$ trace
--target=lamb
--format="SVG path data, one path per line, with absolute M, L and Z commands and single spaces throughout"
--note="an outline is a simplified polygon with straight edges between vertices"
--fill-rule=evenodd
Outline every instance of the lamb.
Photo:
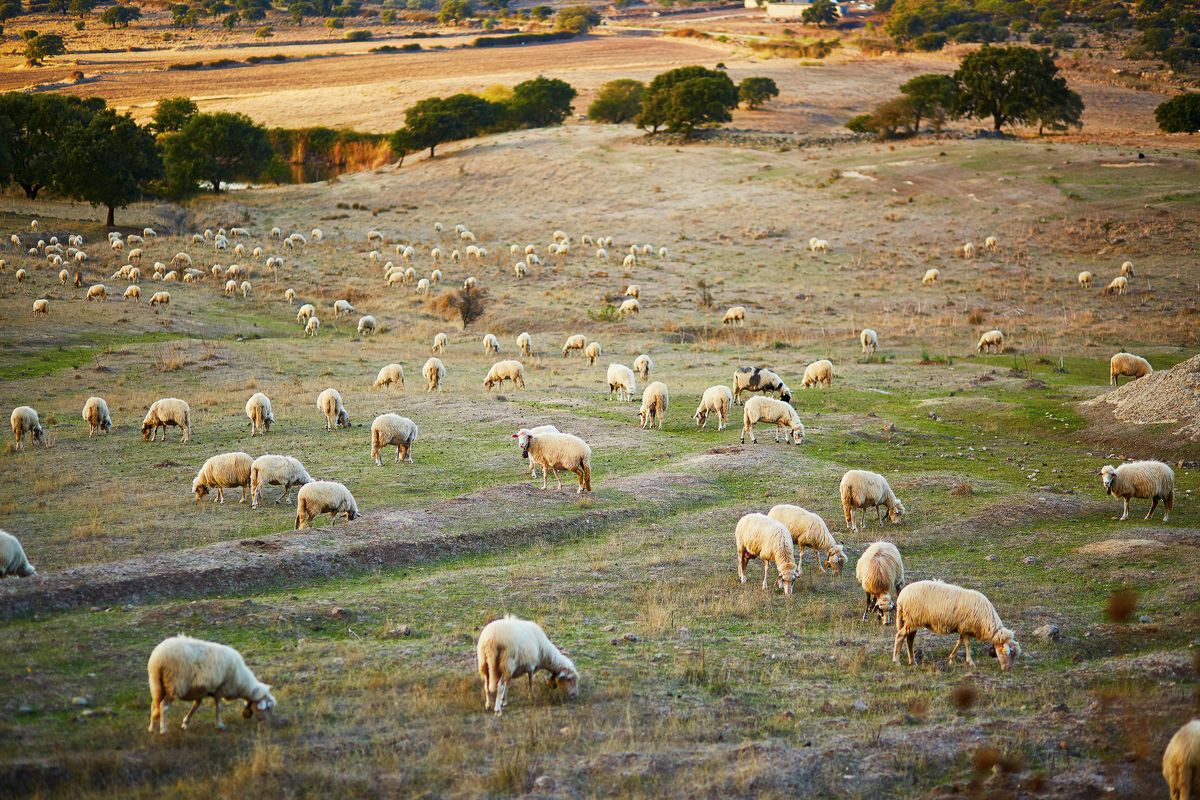
M 936 283 L 940 278 L 940 270 L 934 268 L 930 268 L 925 273 L 922 279 L 922 285 L 926 286 L 930 286 Z
M 627 297 L 640 298 L 640 286 L 636 284 L 630 284 L 625 288 L 624 295 Z
M 515 435 L 522 453 L 522 457 L 530 460 L 535 466 L 540 465 L 543 470 L 543 489 L 547 488 L 547 470 L 552 471 L 558 484 L 558 491 L 562 490 L 562 482 L 558 470 L 563 469 L 577 474 L 579 485 L 576 492 L 591 491 L 591 448 L 581 439 L 571 434 L 557 433 L 533 433 L 527 429 L 523 429 Z
M 33 444 L 39 444 L 48 447 L 48 443 L 45 432 L 36 410 L 28 406 L 18 406 L 12 412 L 10 418 L 11 428 L 15 438 L 15 449 L 22 449 L 24 437 L 28 433 Z
M 722 321 L 722 325 L 732 325 L 736 323 L 739 326 L 743 326 L 746 314 L 745 306 L 732 306 L 726 311 Z
M 747 392 L 778 393 L 779 399 L 785 402 L 790 402 L 792 394 L 790 389 L 775 372 L 764 367 L 741 367 L 735 370 L 733 395 L 736 403 L 741 403 L 741 393 Z
M 1128 261 L 1123 262 L 1120 268 L 1120 275 L 1127 277 L 1134 277 L 1134 266 L 1132 262 L 1127 260 Z
M 372 388 L 381 388 L 396 384 L 403 388 L 405 383 L 404 372 L 402 365 L 396 363 L 392 363 L 380 368 Z
M 169 426 L 175 426 L 181 429 L 181 443 L 190 441 L 191 432 L 190 415 L 190 407 L 185 401 L 175 398 L 162 398 L 152 403 L 142 424 L 141 430 L 144 441 L 154 441 L 160 427 L 162 431 L 162 442 L 166 441 L 166 431 Z
M 338 299 L 334 304 L 335 319 L 344 316 L 348 316 L 356 310 L 349 301 L 344 299 Z
M 977 345 L 977 351 L 982 352 L 986 351 L 990 353 L 994 351 L 1000 353 L 1004 353 L 1004 335 L 999 329 L 993 329 L 982 334 Z
M 1086 289 L 1090 288 L 1094 275 L 1089 271 L 1082 271 L 1077 275 L 1077 280 L 1080 287 Z
M 34 316 L 41 315 L 48 315 L 49 309 L 49 304 L 47 298 L 41 298 L 34 301 L 32 308 L 32 313 Z
M 153 294 L 149 302 L 150 306 L 154 307 L 163 306 L 168 306 L 171 300 L 171 296 L 169 292 L 165 291 L 160 291 Z
M 859 337 L 863 356 L 873 354 L 877 351 L 878 345 L 878 337 L 876 331 L 872 329 L 867 328 L 862 330 Z
M 602 345 L 597 341 L 592 340 L 587 346 L 584 351 L 584 355 L 586 356 L 589 365 L 594 364 L 597 359 L 602 355 Z
M 960 646 L 964 648 L 966 665 L 975 666 L 970 650 L 970 637 L 992 644 L 1002 671 L 1008 671 L 1021 650 L 1013 631 L 1005 627 L 991 602 L 982 593 L 937 580 L 921 580 L 905 586 L 896 599 L 896 631 L 892 660 L 898 664 L 901 645 L 906 642 L 910 666 L 914 663 L 914 639 L 920 628 L 927 628 L 937 634 L 957 633 L 959 637 L 947 660 L 952 664 Z
M 319 514 L 330 513 L 331 522 L 335 522 L 338 515 L 344 515 L 347 523 L 361 516 L 353 496 L 343 484 L 330 481 L 315 481 L 302 486 L 297 495 L 297 514 L 294 529 L 298 530 L 307 527 Z
M 439 390 L 446 374 L 446 369 L 443 362 L 438 357 L 430 357 L 425 363 L 422 368 L 422 374 L 427 382 L 427 392 L 431 392 Z
M 336 389 L 331 387 L 324 390 L 318 395 L 316 403 L 318 409 L 325 415 L 327 431 L 333 430 L 335 425 L 347 429 L 351 427 L 350 419 L 342 401 L 342 397 Z
M 1118 385 L 1121 376 L 1133 379 L 1141 378 L 1153 372 L 1152 368 L 1147 360 L 1139 356 L 1126 352 L 1119 352 L 1110 358 L 1110 385 Z
M 1113 279 L 1105 290 L 1105 294 L 1110 294 L 1124 295 L 1128 285 L 1128 279 L 1124 276 L 1118 276 Z
M 444 332 L 439 332 L 434 338 L 432 348 L 432 352 L 437 353 L 445 353 L 448 343 L 448 337 Z
M 731 390 L 726 385 L 715 385 L 706 389 L 703 394 L 702 399 L 693 417 L 696 422 L 698 428 L 706 427 L 707 419 L 710 413 L 718 416 L 718 431 L 723 431 L 728 423 L 729 411 L 734 402 Z
M 108 405 L 102 397 L 93 396 L 88 398 L 83 407 L 82 417 L 89 427 L 89 437 L 93 436 L 102 431 L 107 432 L 111 431 L 112 423 Z
M 824 359 L 813 362 L 807 366 L 803 375 L 802 386 L 806 388 L 823 384 L 831 388 L 832 384 L 832 374 L 833 366 L 831 361 Z
M 87 290 L 86 297 L 87 302 L 97 301 L 98 302 L 107 302 L 107 288 L 102 284 L 97 284 L 92 286 Z
M 984 244 L 985 250 L 995 253 L 998 249 L 998 240 L 996 236 L 988 236 L 985 240 Z
M 319 334 L 320 321 L 318 317 L 312 315 L 308 320 L 304 328 L 304 333 L 310 337 L 317 337 Z
M 532 336 L 527 332 L 523 332 L 517 336 L 516 342 L 521 356 L 532 357 Z
M 175 700 L 193 700 L 193 705 L 183 719 L 181 727 L 186 730 L 190 719 L 205 698 L 210 696 L 214 699 L 217 729 L 224 730 L 220 706 L 221 699 L 246 701 L 242 716 L 249 720 L 255 713 L 268 714 L 275 708 L 276 702 L 270 691 L 270 686 L 259 681 L 246 665 L 242 656 L 233 648 L 216 643 L 183 636 L 175 636 L 164 640 L 155 647 L 150 656 L 147 667 L 152 704 L 149 729 L 152 734 L 157 720 L 160 734 L 166 734 L 167 714 L 170 703 Z
M 669 402 L 668 386 L 660 381 L 655 381 L 647 386 L 643 393 L 642 404 L 638 414 L 642 429 L 653 426 L 656 419 L 661 432 Z
M 800 570 L 796 562 L 792 536 L 783 524 L 761 513 L 751 513 L 743 516 L 736 525 L 735 536 L 739 582 L 747 583 L 745 568 L 750 559 L 759 558 L 764 564 L 763 590 L 768 589 L 769 570 L 772 561 L 776 566 L 779 577 L 774 586 L 782 589 L 786 596 L 792 595 L 794 582 Z
M 572 661 L 561 652 L 548 638 L 541 627 L 533 622 L 507 615 L 487 624 L 481 632 L 476 648 L 478 670 L 483 683 L 484 711 L 494 706 L 496 716 L 500 717 L 506 704 L 509 681 L 527 675 L 531 703 L 533 703 L 533 674 L 539 670 L 550 672 L 549 684 L 551 688 L 562 688 L 571 700 L 578 696 L 579 674 Z
M 631 314 L 636 315 L 640 313 L 640 305 L 638 300 L 634 298 L 628 298 L 622 302 L 618 310 L 619 313 L 623 318 Z
M 805 430 L 794 408 L 787 402 L 762 396 L 756 396 L 748 399 L 744 406 L 744 415 L 741 443 L 744 445 L 746 434 L 750 434 L 752 443 L 757 443 L 754 427 L 759 422 L 776 424 L 776 441 L 779 442 L 779 429 L 786 430 L 784 441 L 789 441 L 794 445 L 800 445 L 805 439 Z
M 283 486 L 283 492 L 275 503 L 286 502 L 292 486 L 301 486 L 311 483 L 313 479 L 300 461 L 290 456 L 272 455 L 268 454 L 256 458 L 251 466 L 250 479 L 250 491 L 253 509 L 258 507 L 263 485 L 272 485 Z
M 497 337 L 491 333 L 487 333 L 483 338 L 483 345 L 485 354 L 495 354 L 500 352 L 500 346 Z
M 628 401 L 632 399 L 632 393 L 637 389 L 634 373 L 627 366 L 620 364 L 609 364 L 607 371 L 607 380 L 610 398 L 615 392 L 618 401 L 624 400 Z
M 378 467 L 383 465 L 381 452 L 384 447 L 397 446 L 396 464 L 406 460 L 412 464 L 411 446 L 419 434 L 418 427 L 411 419 L 392 413 L 379 415 L 373 422 L 371 428 L 371 458 Z
M 839 489 L 845 521 L 852 532 L 856 532 L 861 528 L 865 531 L 865 510 L 873 506 L 876 510 L 879 523 L 882 528 L 882 516 L 881 507 L 887 507 L 889 521 L 894 524 L 899 524 L 906 510 L 903 504 L 896 496 L 885 478 L 877 473 L 864 470 L 849 470 L 842 477 Z M 855 525 L 853 517 L 853 509 L 860 509 L 859 525 Z
M 869 545 L 858 561 L 856 567 L 856 577 L 866 594 L 866 605 L 862 619 L 864 623 L 873 609 L 878 613 L 883 625 L 889 624 L 891 611 L 899 592 L 904 586 L 904 566 L 900 553 L 894 544 L 882 540 Z
M 1144 519 L 1149 520 L 1156 509 L 1161 498 L 1164 504 L 1163 522 L 1166 523 L 1173 508 L 1174 478 L 1173 470 L 1167 464 L 1157 461 L 1137 461 L 1122 464 L 1115 468 L 1106 464 L 1100 471 L 1107 495 L 1123 499 L 1123 513 L 1119 520 L 1128 520 L 1130 498 L 1152 499 L 1152 506 Z
M 1170 800 L 1191 800 L 1194 790 L 1200 790 L 1200 719 L 1195 719 L 1180 728 L 1173 736 L 1164 752 L 1162 762 L 1162 772 L 1169 788 Z
M 574 351 L 579 351 L 582 353 L 586 348 L 588 341 L 584 335 L 580 334 L 574 334 L 567 338 L 562 349 L 562 356 L 565 357 Z
M 261 392 L 256 392 L 248 400 L 245 407 L 245 415 L 249 418 L 252 437 L 259 433 L 266 435 L 269 431 L 269 427 L 276 422 L 272 412 L 271 402 L 267 395 Z
M 36 569 L 28 560 L 23 548 L 17 538 L 0 529 L 0 579 L 11 576 L 18 577 L 31 577 L 36 575 Z
M 525 388 L 523 365 L 518 360 L 502 360 L 492 365 L 483 383 L 484 388 L 490 391 L 493 386 L 499 384 L 502 389 L 505 380 L 512 381 L 514 388 Z
M 802 568 L 805 547 L 813 549 L 820 572 L 825 572 L 827 565 L 835 578 L 839 577 L 847 560 L 844 546 L 836 541 L 824 520 L 818 515 L 798 506 L 787 504 L 779 504 L 769 509 L 768 516 L 784 525 L 789 531 L 797 551 L 796 561 L 798 568 Z
M 634 361 L 633 369 L 634 373 L 644 380 L 648 379 L 651 371 L 653 368 L 653 363 L 650 357 L 646 354 L 640 354 Z
M 198 503 L 212 489 L 216 489 L 215 502 L 223 503 L 223 489 L 241 487 L 241 497 L 239 502 L 244 503 L 249 492 L 251 481 L 252 457 L 243 452 L 232 452 L 211 457 L 205 461 L 192 483 L 192 490 Z
M 377 319 L 372 315 L 365 315 L 360 318 L 357 327 L 357 333 L 361 336 L 373 335 L 376 331 L 377 327 Z

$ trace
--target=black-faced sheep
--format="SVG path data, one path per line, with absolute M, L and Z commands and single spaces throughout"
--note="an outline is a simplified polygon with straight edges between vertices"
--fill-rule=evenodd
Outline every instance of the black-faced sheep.
M 735 403 L 741 403 L 741 393 L 746 392 L 761 392 L 765 394 L 777 393 L 783 402 L 790 402 L 792 393 L 790 389 L 775 372 L 764 367 L 740 367 L 735 371 L 733 393 Z
M 553 471 L 559 490 L 563 489 L 559 469 L 569 470 L 577 475 L 579 483 L 577 493 L 591 490 L 591 448 L 581 439 L 573 435 L 560 433 L 533 433 L 527 429 L 523 429 L 516 434 L 523 458 L 527 458 L 543 469 L 543 489 L 547 489 L 547 471 Z

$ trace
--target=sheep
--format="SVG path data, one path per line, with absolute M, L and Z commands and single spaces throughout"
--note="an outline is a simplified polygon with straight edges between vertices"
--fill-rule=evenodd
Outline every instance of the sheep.
M 427 392 L 431 392 L 439 390 L 446 374 L 446 369 L 443 362 L 438 358 L 434 357 L 430 357 L 425 363 L 422 368 L 422 374 L 427 383 Z
M 289 288 L 285 291 L 284 296 L 289 305 L 292 305 L 296 297 L 296 293 L 294 289 Z
M 411 452 L 412 445 L 419 433 L 417 425 L 411 419 L 392 413 L 388 413 L 376 417 L 371 426 L 371 458 L 378 467 L 383 465 L 381 452 L 384 447 L 397 446 L 396 464 L 406 461 L 413 463 Z
M 627 297 L 635 298 L 640 298 L 640 286 L 635 284 L 631 284 L 626 287 L 624 294 Z
M 1130 498 L 1152 499 L 1152 506 L 1144 519 L 1149 521 L 1161 498 L 1164 504 L 1163 522 L 1166 523 L 1173 508 L 1174 476 L 1173 470 L 1167 464 L 1157 461 L 1137 461 L 1122 464 L 1115 468 L 1106 464 L 1100 471 L 1106 493 L 1114 497 L 1120 497 L 1123 501 L 1123 513 L 1119 520 L 1128 520 Z
M 1005 348 L 1004 339 L 1004 334 L 999 329 L 993 329 L 982 334 L 978 342 L 977 347 L 977 352 L 996 352 L 1003 353 Z
M 647 386 L 643 392 L 641 409 L 637 412 L 642 429 L 652 427 L 656 419 L 661 432 L 669 403 L 668 385 L 660 381 L 655 381 Z
M 275 708 L 276 702 L 270 691 L 270 686 L 259 681 L 246 665 L 242 656 L 232 647 L 180 635 L 168 638 L 159 643 L 151 653 L 147 666 L 152 704 L 150 716 L 149 732 L 153 733 L 157 720 L 160 734 L 166 734 L 168 708 L 173 700 L 192 700 L 193 704 L 180 725 L 184 730 L 204 698 L 210 696 L 214 699 L 217 730 L 225 727 L 221 719 L 220 700 L 244 700 L 243 718 L 250 719 L 255 713 L 268 714 Z
M 164 275 L 162 279 L 166 282 L 174 282 L 179 280 L 179 275 L 177 271 L 171 270 Z
M 867 356 L 876 352 L 878 347 L 878 337 L 876 331 L 872 329 L 866 328 L 861 331 L 860 336 L 861 351 L 863 356 Z
M 1120 275 L 1126 277 L 1134 277 L 1134 266 L 1132 262 L 1127 260 L 1128 261 L 1123 262 L 1120 268 Z
M 296 323 L 303 323 L 314 316 L 316 312 L 315 306 L 310 303 L 304 303 L 298 310 L 296 317 Z
M 361 516 L 353 496 L 343 484 L 330 481 L 315 481 L 302 486 L 297 495 L 297 514 L 294 529 L 298 530 L 307 527 L 311 521 L 321 514 L 330 513 L 331 522 L 335 522 L 338 515 L 344 515 L 347 523 Z
M 527 264 L 523 261 L 519 261 L 513 266 L 515 277 L 522 278 L 526 276 L 527 272 Z
M 571 352 L 578 351 L 583 353 L 587 345 L 588 341 L 584 335 L 580 334 L 573 334 L 568 337 L 565 342 L 562 349 L 562 356 L 567 357 Z
M 608 253 L 606 249 L 602 247 L 596 249 L 595 254 L 597 261 L 603 262 L 607 262 L 608 258 Z
M 430 281 L 426 278 L 422 278 L 417 281 L 416 290 L 420 295 L 428 296 L 431 288 Z
M 1128 279 L 1124 276 L 1118 276 L 1113 279 L 1105 290 L 1105 294 L 1110 294 L 1124 295 L 1128 285 Z
M 856 577 L 866 595 L 866 603 L 862 621 L 866 622 L 871 611 L 876 610 L 884 626 L 890 624 L 890 615 L 899 592 L 904 586 L 904 569 L 902 557 L 895 545 L 889 542 L 879 541 L 868 546 L 856 564 Z
M 251 437 L 260 433 L 266 435 L 269 431 L 269 426 L 275 423 L 270 400 L 263 392 L 256 392 L 248 400 L 245 406 L 245 413 L 250 421 Z
M 631 314 L 636 315 L 640 313 L 640 304 L 638 300 L 634 298 L 628 298 L 622 302 L 618 309 L 618 312 L 622 318 L 626 317 Z
M 15 449 L 22 449 L 24 437 L 28 433 L 33 444 L 39 444 L 48 447 L 47 437 L 36 410 L 28 406 L 18 406 L 12 412 L 10 418 L 11 428 L 15 438 Z
M 898 594 L 896 602 L 896 632 L 893 651 L 893 661 L 898 664 L 901 645 L 906 643 L 910 665 L 914 664 L 914 639 L 920 628 L 927 628 L 937 634 L 957 633 L 959 637 L 947 660 L 952 664 L 960 646 L 964 648 L 966 665 L 975 667 L 970 650 L 970 637 L 992 644 L 1002 671 L 1008 671 L 1021 650 L 1013 631 L 1005 627 L 991 602 L 982 593 L 937 580 L 921 580 L 905 586 Z
M 283 486 L 283 491 L 276 503 L 286 502 L 292 486 L 303 486 L 314 481 L 300 461 L 290 456 L 272 455 L 268 454 L 256 458 L 252 464 L 250 476 L 250 491 L 253 508 L 257 509 L 264 485 Z
M 823 253 L 828 252 L 829 245 L 828 241 L 814 237 L 809 239 L 809 247 L 810 251 L 815 253 L 818 252 Z
M 324 390 L 317 396 L 316 407 L 325 415 L 327 431 L 333 430 L 335 426 L 347 429 L 351 427 L 350 419 L 343 403 L 342 397 L 336 389 L 331 387 Z
M 1086 289 L 1090 288 L 1094 275 L 1089 271 L 1081 271 L 1077 277 L 1077 281 L 1080 287 Z
M 735 371 L 733 395 L 736 403 L 741 403 L 741 393 L 747 392 L 778 393 L 779 399 L 785 402 L 790 402 L 792 394 L 790 389 L 775 372 L 764 367 L 740 367 Z
M 609 364 L 607 371 L 607 380 L 610 398 L 615 392 L 618 401 L 628 401 L 632 399 L 632 394 L 637 388 L 634 373 L 627 366 L 620 364 Z
M 587 346 L 584 351 L 584 354 L 588 361 L 589 366 L 593 364 L 602 354 L 602 345 L 597 341 L 592 340 Z
M 376 380 L 373 384 L 373 388 L 381 388 L 396 384 L 403 388 L 405 384 L 405 379 L 403 367 L 397 363 L 391 363 L 383 367 L 378 371 Z
M 824 520 L 818 515 L 796 505 L 780 504 L 771 508 L 768 512 L 768 516 L 784 525 L 789 531 L 796 549 L 796 561 L 798 568 L 802 568 L 805 547 L 812 549 L 820 571 L 825 573 L 827 565 L 834 577 L 840 577 L 843 567 L 847 561 L 847 557 L 844 546 L 836 541 Z
M 15 270 L 14 276 L 17 283 L 19 284 L 24 282 L 27 276 L 26 270 L 22 268 Z
M 832 376 L 833 366 L 831 361 L 824 359 L 813 362 L 806 367 L 802 380 L 802 387 L 807 388 L 824 384 L 831 389 L 832 386 Z
M 441 269 L 435 269 L 430 272 L 429 281 L 432 286 L 439 286 L 443 276 Z M 435 250 L 434 252 L 439 252 Z
M 487 374 L 483 383 L 484 388 L 490 391 L 494 385 L 499 384 L 502 390 L 505 379 L 512 381 L 514 388 L 525 388 L 523 365 L 518 361 L 509 359 L 494 363 Z
M 800 445 L 805 439 L 805 430 L 794 408 L 787 402 L 762 396 L 756 396 L 749 399 L 744 405 L 742 434 L 740 440 L 743 445 L 748 432 L 753 443 L 757 443 L 754 427 L 759 422 L 776 424 L 776 442 L 780 442 L 778 430 L 782 429 L 786 432 L 783 441 L 789 441 L 794 445 Z
M 786 596 L 792 595 L 794 581 L 800 570 L 796 562 L 792 536 L 783 524 L 761 513 L 749 513 L 740 518 L 735 529 L 735 537 L 739 583 L 747 583 L 745 567 L 752 558 L 760 558 L 764 564 L 763 590 L 768 589 L 769 570 L 771 563 L 775 564 L 779 577 L 774 585 L 782 590 Z
M 62 268 L 58 275 L 60 282 L 60 284 L 65 286 L 70 278 L 70 274 L 68 270 Z M 0 262 L 1 265 L 4 262 Z
M 344 316 L 348 316 L 356 310 L 348 300 L 342 299 L 338 299 L 333 306 L 335 315 L 335 319 Z
M 224 292 L 227 296 L 231 296 L 238 290 L 238 282 L 234 279 L 228 279 L 224 286 Z
M 34 301 L 32 308 L 32 313 L 34 316 L 43 315 L 48 315 L 49 309 L 49 304 L 47 298 L 41 298 Z
M 358 322 L 357 329 L 358 335 L 363 336 L 374 335 L 377 329 L 377 319 L 372 315 L 363 315 Z
M 181 443 L 190 441 L 191 433 L 191 422 L 190 407 L 185 401 L 175 398 L 162 398 L 151 404 L 142 424 L 141 433 L 145 441 L 154 441 L 159 429 L 163 429 L 161 441 L 166 442 L 167 430 L 168 426 L 175 426 L 181 429 Z
M 154 293 L 149 302 L 151 307 L 165 306 L 169 305 L 171 300 L 171 296 L 169 292 L 163 291 Z
M 94 436 L 99 432 L 110 432 L 112 427 L 112 422 L 107 402 L 102 397 L 92 396 L 87 399 L 82 410 L 82 418 L 89 426 L 89 437 Z
M 516 339 L 516 344 L 521 355 L 527 357 L 532 357 L 532 336 L 527 332 L 522 332 Z
M 936 283 L 940 278 L 940 270 L 933 268 L 929 268 L 924 274 L 922 281 L 922 286 L 930 286 Z
M 499 341 L 495 335 L 491 333 L 486 333 L 482 341 L 485 354 L 498 354 L 500 351 Z
M 313 241 L 318 243 L 322 241 L 324 235 L 322 230 L 318 228 L 311 229 L 310 235 Z
M 964 259 L 971 259 L 975 257 L 976 253 L 976 249 L 972 242 L 965 242 L 961 248 L 961 254 Z
M 562 688 L 571 700 L 578 696 L 579 674 L 572 661 L 550 642 L 542 628 L 534 622 L 523 620 L 507 614 L 503 619 L 494 620 L 486 625 L 481 632 L 476 646 L 478 671 L 482 680 L 485 712 L 494 706 L 496 716 L 500 717 L 506 704 L 509 681 L 527 675 L 531 703 L 533 703 L 533 674 L 539 670 L 550 672 L 549 684 L 551 688 Z
M 439 332 L 434 338 L 432 348 L 432 352 L 437 353 L 445 353 L 448 343 L 448 336 L 443 332 Z
M 667 259 L 669 254 L 668 247 L 663 246 L 658 249 L 658 257 L 661 259 Z
M 852 532 L 857 532 L 861 528 L 865 531 L 865 510 L 873 506 L 876 510 L 879 523 L 882 528 L 882 516 L 881 507 L 887 508 L 889 521 L 894 524 L 899 524 L 906 510 L 903 504 L 895 495 L 886 479 L 880 474 L 864 470 L 849 470 L 842 477 L 839 488 L 845 522 Z M 860 509 L 860 523 L 856 526 L 853 519 L 853 509 Z
M 740 305 L 731 307 L 726 311 L 722 321 L 722 325 L 732 325 L 736 323 L 739 327 L 744 325 L 746 313 L 745 307 Z
M 1168 785 L 1170 800 L 1189 800 L 1194 796 L 1193 790 L 1200 790 L 1200 719 L 1196 719 L 1181 727 L 1173 736 L 1164 752 L 1162 762 L 1162 773 Z
M 171 264 L 176 267 L 181 265 L 192 266 L 192 259 L 186 252 L 177 252 L 171 260 Z
M 308 319 L 303 332 L 310 337 L 317 337 L 319 334 L 320 321 L 318 317 L 313 316 Z
M 223 503 L 223 488 L 241 487 L 241 497 L 239 502 L 244 503 L 249 492 L 251 480 L 252 457 L 243 452 L 232 452 L 211 457 L 205 461 L 192 483 L 192 490 L 198 503 L 212 489 L 216 489 L 215 502 Z
M 718 431 L 723 431 L 728 423 L 729 411 L 734 402 L 731 390 L 726 385 L 715 385 L 708 387 L 705 391 L 693 417 L 698 428 L 706 427 L 708 414 L 715 414 L 718 419 Z
M 1110 358 L 1110 385 L 1119 385 L 1119 377 L 1123 376 L 1132 379 L 1137 379 L 1152 373 L 1153 369 L 1147 360 L 1139 356 L 1126 352 L 1118 352 Z
M 135 248 L 130 250 L 127 257 L 131 263 L 140 263 L 143 255 L 143 250 L 139 248 Z
M 558 484 L 558 490 L 561 491 L 562 485 L 559 469 L 569 470 L 577 475 L 579 484 L 576 492 L 591 491 L 591 449 L 582 439 L 570 434 L 549 432 L 545 433 L 534 433 L 527 429 L 521 429 L 516 435 L 523 458 L 529 459 L 535 466 L 540 465 L 543 471 L 543 490 L 547 489 L 547 470 L 552 471 Z
M 17 538 L 0 529 L 0 578 L 5 578 L 10 576 L 19 577 L 31 577 L 36 575 L 36 569 L 28 560 L 23 548 Z
M 998 239 L 995 235 L 986 237 L 984 245 L 985 250 L 993 253 L 998 251 Z
M 102 284 L 96 284 L 88 288 L 86 295 L 86 301 L 89 302 L 95 301 L 100 302 L 107 302 L 107 288 Z
M 652 359 L 646 354 L 640 354 L 634 361 L 633 369 L 634 373 L 644 380 L 648 379 L 653 367 Z

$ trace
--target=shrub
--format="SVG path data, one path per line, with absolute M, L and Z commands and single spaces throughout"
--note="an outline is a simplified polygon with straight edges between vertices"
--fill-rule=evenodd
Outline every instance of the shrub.
M 334 17 L 326 18 L 325 25 L 330 30 L 343 28 L 344 24 L 342 19 Z
M 269 38 L 273 36 L 273 31 L 271 26 L 267 25 L 268 26 L 262 26 L 257 29 L 253 35 L 257 38 Z
M 1155 118 L 1158 125 L 1161 130 L 1168 133 L 1195 133 L 1200 131 L 1200 93 L 1192 92 L 1179 95 L 1159 105 L 1155 110 Z
M 632 121 L 640 111 L 645 89 L 644 83 L 631 79 L 617 79 L 606 83 L 601 86 L 587 112 L 588 118 L 595 122 L 604 122 L 617 124 Z
M 344 35 L 345 40 L 353 42 L 369 41 L 372 37 L 371 31 L 358 29 L 356 30 L 347 31 Z
M 948 40 L 948 36 L 945 33 L 938 32 L 924 34 L 916 38 L 913 44 L 919 50 L 929 52 L 938 51 L 944 48 Z
M 779 91 L 774 81 L 766 77 L 746 77 L 738 87 L 739 100 L 745 104 L 750 109 L 756 109 L 762 106 L 766 101 L 779 95 Z
M 874 124 L 874 120 L 872 115 L 868 113 L 858 115 L 850 119 L 844 126 L 853 132 L 860 133 L 874 133 L 876 129 Z

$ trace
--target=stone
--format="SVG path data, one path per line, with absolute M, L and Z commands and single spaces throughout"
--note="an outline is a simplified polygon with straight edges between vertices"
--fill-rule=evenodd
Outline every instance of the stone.
M 411 627 L 406 624 L 391 629 L 385 634 L 387 638 L 403 638 L 411 635 L 412 631 Z
M 1034 636 L 1047 640 L 1058 640 L 1060 637 L 1060 630 L 1058 626 L 1053 624 L 1046 624 L 1033 631 Z

